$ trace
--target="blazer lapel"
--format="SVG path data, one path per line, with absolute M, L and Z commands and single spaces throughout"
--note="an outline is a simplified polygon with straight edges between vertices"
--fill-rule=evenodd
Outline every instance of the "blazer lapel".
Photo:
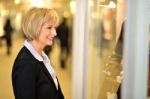
M 55 84 L 54 81 L 50 73 L 48 71 L 44 64 L 43 64 L 43 62 L 41 62 L 42 63 L 42 67 L 45 74 L 46 74 L 46 76 L 49 78 L 50 81 L 51 81 L 54 85 L 55 86 Z M 56 88 L 56 87 L 55 88 Z

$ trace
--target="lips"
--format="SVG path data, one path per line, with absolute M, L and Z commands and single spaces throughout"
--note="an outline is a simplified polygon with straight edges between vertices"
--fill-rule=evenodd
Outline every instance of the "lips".
M 55 37 L 48 37 L 48 39 L 52 41 L 54 38 Z

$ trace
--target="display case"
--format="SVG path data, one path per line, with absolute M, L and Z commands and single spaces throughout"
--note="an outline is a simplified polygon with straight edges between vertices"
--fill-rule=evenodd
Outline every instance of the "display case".
M 88 47 L 89 55 L 88 60 L 90 60 L 88 64 L 88 70 L 89 74 L 88 75 L 89 79 L 87 85 L 87 90 L 88 88 L 87 95 L 88 99 L 115 99 L 115 97 L 117 97 L 118 90 L 123 78 L 123 73 L 122 66 L 123 58 L 122 60 L 123 55 L 122 50 L 123 52 L 123 36 L 121 32 L 123 32 L 123 24 L 125 17 L 125 4 L 124 0 L 119 1 L 115 0 L 90 0 L 89 7 L 89 30 Z M 109 98 L 112 97 L 114 98 Z

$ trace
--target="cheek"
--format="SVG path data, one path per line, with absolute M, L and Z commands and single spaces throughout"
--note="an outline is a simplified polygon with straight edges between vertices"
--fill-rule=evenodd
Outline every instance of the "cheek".
M 43 37 L 47 35 L 48 35 L 48 31 L 44 30 L 40 32 L 39 35 L 39 36 Z
M 39 40 L 42 41 L 46 38 L 46 33 L 44 32 L 40 32 L 39 35 Z

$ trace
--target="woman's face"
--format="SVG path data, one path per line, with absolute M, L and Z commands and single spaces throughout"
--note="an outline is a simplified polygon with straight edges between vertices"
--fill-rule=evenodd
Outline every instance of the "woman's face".
M 39 34 L 39 41 L 41 45 L 45 47 L 45 46 L 50 45 L 54 44 L 53 43 L 53 40 L 56 35 L 57 35 L 55 27 L 55 24 L 54 23 L 50 21 L 51 22 L 48 22 L 43 25 Z

